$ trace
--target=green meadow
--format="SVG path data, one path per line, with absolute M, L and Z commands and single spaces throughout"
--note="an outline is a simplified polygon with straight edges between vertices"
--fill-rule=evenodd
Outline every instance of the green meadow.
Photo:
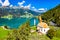
M 5 39 L 7 36 L 9 32 L 10 34 L 11 30 L 6 30 L 1 27 L 0 28 L 0 39 Z
M 38 34 L 40 33 L 36 32 L 36 26 L 31 27 L 32 30 L 35 30 L 35 32 L 31 33 L 30 32 L 29 39 L 30 40 L 49 40 L 51 39 L 45 35 L 40 35 Z M 5 40 L 7 38 L 8 34 L 13 32 L 13 29 L 11 30 L 6 29 L 8 30 L 6 30 L 1 27 L 0 28 L 0 40 Z M 56 36 L 52 37 L 54 38 L 50 40 L 59 40 L 60 40 L 60 27 L 57 27 L 51 26 L 49 27 L 56 30 Z

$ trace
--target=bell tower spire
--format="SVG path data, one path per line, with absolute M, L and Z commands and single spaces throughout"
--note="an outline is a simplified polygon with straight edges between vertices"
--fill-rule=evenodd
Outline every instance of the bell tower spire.
M 42 20 L 41 16 L 38 16 L 39 21 L 41 24 Z

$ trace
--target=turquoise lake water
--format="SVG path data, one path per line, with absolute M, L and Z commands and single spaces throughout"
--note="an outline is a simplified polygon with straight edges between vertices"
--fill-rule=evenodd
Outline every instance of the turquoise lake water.
M 30 20 L 30 26 L 34 26 L 34 22 L 34 18 L 29 19 L 30 18 L 18 18 L 14 18 L 10 20 L 5 18 L 0 18 L 0 26 L 4 26 L 5 25 L 10 27 L 11 28 L 17 28 L 21 25 L 27 21 L 28 21 L 28 19 Z M 35 19 L 36 21 L 36 26 L 38 23 L 38 19 Z

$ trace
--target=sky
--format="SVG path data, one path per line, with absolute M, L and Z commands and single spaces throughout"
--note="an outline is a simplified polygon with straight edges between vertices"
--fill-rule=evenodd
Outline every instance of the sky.
M 27 8 L 28 9 L 41 10 L 48 10 L 52 8 L 53 8 L 59 4 L 60 4 L 60 0 L 0 0 L 1 7 L 2 6 L 11 6 L 9 7 L 17 6 L 24 7 L 26 9 Z

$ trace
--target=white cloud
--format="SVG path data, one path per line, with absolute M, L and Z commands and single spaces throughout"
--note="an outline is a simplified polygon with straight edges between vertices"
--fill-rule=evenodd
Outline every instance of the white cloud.
M 2 2 L 2 6 L 9 6 L 10 4 L 9 0 L 5 0 L 3 4 Z
M 9 0 L 5 0 L 3 3 L 2 0 L 0 0 L 1 5 L 4 6 L 9 6 L 10 5 Z
M 25 6 L 21 5 L 20 8 L 23 8 Z
M 33 5 L 32 10 L 37 11 L 37 10 Z
M 20 6 L 24 4 L 26 2 L 24 1 L 20 2 L 18 2 L 19 7 Z
M 32 10 L 37 11 L 39 11 L 35 8 Z
M 37 12 L 38 12 L 38 11 L 33 5 L 32 10 Z
M 42 8 L 36 9 L 33 5 L 32 9 L 33 11 L 42 13 L 47 11 L 47 8 Z
M 30 9 L 31 5 L 31 4 L 28 5 L 23 7 L 26 9 Z
M 24 1 L 20 2 L 18 2 L 18 4 L 20 7 L 21 8 L 25 7 L 22 5 L 26 2 Z
M 37 10 L 45 10 L 45 8 L 40 8 Z
M 27 6 L 22 5 L 26 2 L 25 1 L 19 2 L 18 1 L 18 5 L 21 7 L 19 8 L 30 9 L 31 5 L 32 4 L 28 4 Z
M 47 10 L 47 8 L 39 8 L 39 10 L 38 8 L 39 12 L 46 12 Z
M 10 7 L 13 7 L 13 5 L 10 5 Z
M 36 7 L 33 6 L 32 8 L 34 9 Z
M 2 0 L 0 0 L 1 5 L 3 3 Z

